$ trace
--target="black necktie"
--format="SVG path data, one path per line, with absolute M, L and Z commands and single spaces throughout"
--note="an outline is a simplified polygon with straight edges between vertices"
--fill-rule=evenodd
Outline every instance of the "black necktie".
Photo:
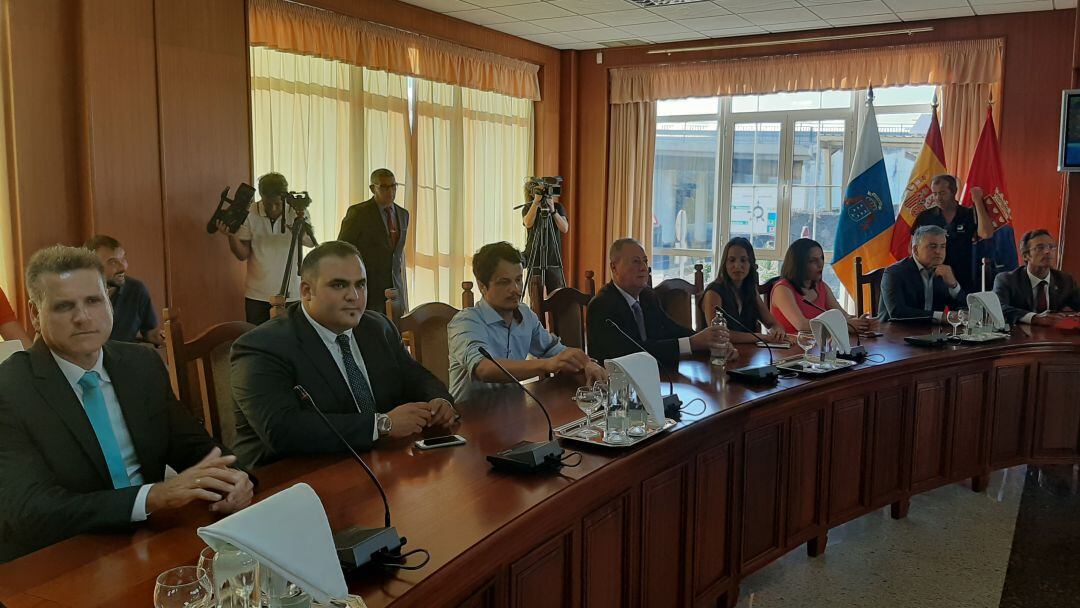
M 336 337 L 336 342 L 340 348 L 349 385 L 352 394 L 360 412 L 369 412 L 373 413 L 376 411 L 374 398 L 362 372 L 352 354 L 348 334 L 341 334 Z

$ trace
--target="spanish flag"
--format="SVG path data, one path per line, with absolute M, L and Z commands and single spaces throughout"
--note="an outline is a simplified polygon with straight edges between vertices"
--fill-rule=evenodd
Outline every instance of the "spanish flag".
M 904 192 L 904 198 L 893 228 L 890 250 L 894 258 L 901 260 L 909 256 L 912 228 L 918 215 L 934 204 L 931 199 L 931 182 L 936 175 L 944 174 L 946 170 L 941 132 L 937 116 L 936 94 L 935 101 L 932 107 L 931 122 L 923 144 L 911 173 L 908 184 Z
M 855 293 L 856 278 L 854 271 L 855 257 L 861 257 L 867 271 L 887 266 L 894 261 L 890 249 L 891 238 L 895 215 L 892 202 L 873 103 L 873 94 L 870 90 L 856 144 L 854 159 L 838 223 L 834 244 L 833 268 L 850 295 Z

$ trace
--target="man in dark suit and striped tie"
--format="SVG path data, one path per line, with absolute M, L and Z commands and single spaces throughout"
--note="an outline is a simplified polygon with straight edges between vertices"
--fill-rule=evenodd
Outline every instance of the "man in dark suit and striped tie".
M 1026 232 L 1021 238 L 1020 246 L 1025 265 L 1016 270 L 996 275 L 993 292 L 998 295 L 1007 323 L 1053 326 L 1065 317 L 1062 313 L 1080 311 L 1080 288 L 1071 276 L 1054 268 L 1057 257 L 1058 245 L 1045 228 Z
M 156 513 L 202 500 L 210 503 L 210 511 L 229 514 L 248 505 L 252 498 L 252 483 L 245 472 L 231 467 L 236 457 L 224 454 L 172 393 L 166 370 L 157 354 L 141 346 L 108 341 L 112 326 L 112 311 L 99 259 L 83 248 L 56 246 L 37 252 L 28 263 L 26 275 L 31 320 L 40 336 L 29 351 L 16 353 L 0 366 L 0 506 L 0 563 L 78 534 L 125 528 Z M 164 478 L 166 464 L 182 473 L 169 479 Z

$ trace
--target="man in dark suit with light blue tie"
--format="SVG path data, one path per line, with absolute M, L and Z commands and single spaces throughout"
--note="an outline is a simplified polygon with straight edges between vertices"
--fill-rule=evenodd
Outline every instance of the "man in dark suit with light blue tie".
M 966 295 L 951 267 L 944 264 L 947 250 L 947 233 L 945 229 L 932 225 L 918 227 L 912 236 L 911 255 L 885 269 L 881 284 L 881 303 L 879 307 L 880 321 L 943 322 L 942 315 L 946 307 L 953 309 L 966 308 Z
M 78 534 L 125 528 L 158 512 L 201 500 L 210 503 L 210 511 L 229 514 L 248 505 L 252 498 L 252 484 L 246 473 L 231 467 L 236 457 L 225 455 L 172 393 L 167 373 L 157 353 L 140 346 L 108 341 L 112 326 L 112 312 L 104 281 L 102 264 L 93 253 L 81 248 L 53 246 L 32 256 L 26 271 L 30 318 L 40 336 L 29 351 L 16 353 L 0 366 L 0 521 L 0 563 Z M 166 465 L 183 472 L 164 480 Z

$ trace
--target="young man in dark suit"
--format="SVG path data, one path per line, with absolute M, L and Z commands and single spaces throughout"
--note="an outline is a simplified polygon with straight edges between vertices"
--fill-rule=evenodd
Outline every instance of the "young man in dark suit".
M 313 409 L 296 395 L 294 387 L 301 384 L 335 427 L 356 450 L 369 450 L 380 437 L 406 437 L 431 426 L 447 426 L 458 418 L 445 385 L 409 355 L 396 328 L 385 316 L 366 310 L 368 282 L 364 264 L 356 247 L 342 241 L 328 241 L 309 251 L 301 267 L 301 302 L 288 307 L 286 315 L 271 320 L 236 340 L 231 355 L 233 395 L 237 405 L 235 451 L 244 465 L 262 464 L 287 455 L 344 452 L 346 448 Z
M 200 500 L 209 502 L 211 511 L 228 514 L 247 506 L 252 500 L 252 483 L 245 472 L 232 468 L 235 456 L 223 456 L 219 448 L 174 397 L 165 368 L 157 354 L 140 346 L 108 341 L 112 326 L 112 313 L 99 259 L 83 248 L 56 246 L 35 253 L 27 266 L 26 283 L 30 296 L 30 318 L 40 337 L 29 351 L 16 353 L 0 366 L 0 515 L 0 563 L 78 534 L 125 528 L 156 513 Z M 166 464 L 182 473 L 165 481 Z
M 366 201 L 350 206 L 341 224 L 338 239 L 352 244 L 359 250 L 368 273 L 368 309 L 381 313 L 385 311 L 385 290 L 392 288 L 398 291 L 393 304 L 395 317 L 400 317 L 408 310 L 405 280 L 404 250 L 410 217 L 408 211 L 394 202 L 399 185 L 393 173 L 387 169 L 377 169 L 371 175 L 369 188 L 374 196 Z
M 1007 322 L 1049 326 L 1053 326 L 1065 317 L 1062 313 L 1080 311 L 1080 288 L 1071 276 L 1053 267 L 1056 262 L 1057 244 L 1045 228 L 1026 232 L 1021 238 L 1020 248 L 1025 265 L 1013 271 L 996 275 L 993 292 L 999 297 Z
M 625 336 L 607 323 L 609 319 L 640 343 L 665 367 L 677 367 L 679 357 L 695 351 L 709 351 L 713 346 L 720 347 L 729 342 L 727 330 L 711 326 L 697 333 L 676 323 L 664 311 L 652 290 L 647 288 L 650 270 L 644 249 L 636 239 L 625 238 L 614 241 L 609 250 L 610 269 L 612 280 L 599 291 L 589 304 L 587 309 L 589 354 L 600 361 L 638 352 L 639 348 Z M 730 349 L 732 358 L 739 356 L 735 349 Z
M 954 310 L 966 307 L 966 294 L 957 279 L 952 268 L 944 263 L 947 250 L 947 233 L 945 229 L 934 225 L 927 225 L 916 229 L 911 239 L 911 255 L 885 269 L 881 284 L 881 299 L 879 317 L 881 321 L 931 321 L 941 323 L 944 309 L 948 307 Z

